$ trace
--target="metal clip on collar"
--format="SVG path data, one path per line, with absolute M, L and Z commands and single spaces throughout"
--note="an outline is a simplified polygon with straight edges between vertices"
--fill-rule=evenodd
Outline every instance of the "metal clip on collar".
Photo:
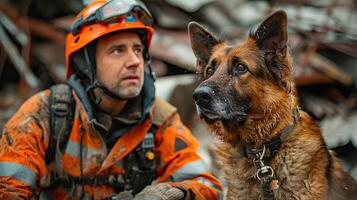
M 263 161 L 264 156 L 266 152 L 266 146 L 264 145 L 262 150 L 258 149 L 252 149 L 250 150 L 253 155 L 253 162 L 257 170 L 256 174 L 256 178 L 260 181 L 262 185 L 263 199 L 266 200 L 274 200 L 274 194 L 271 188 L 271 184 L 274 176 L 274 172 L 272 168 L 268 165 L 265 165 Z
M 256 176 L 259 181 L 262 182 L 262 178 L 268 177 L 271 178 L 274 176 L 274 172 L 272 168 L 269 166 L 264 164 L 263 160 L 266 150 L 266 148 L 264 144 L 262 152 L 258 152 L 256 153 L 256 157 L 253 161 L 257 169 Z

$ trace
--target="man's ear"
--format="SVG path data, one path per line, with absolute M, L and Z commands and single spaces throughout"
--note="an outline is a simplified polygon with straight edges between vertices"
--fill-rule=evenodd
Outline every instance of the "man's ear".
M 275 12 L 260 24 L 254 33 L 251 33 L 251 37 L 253 37 L 256 41 L 257 46 L 262 50 L 268 53 L 274 53 L 279 56 L 285 57 L 287 48 L 287 38 L 288 40 L 287 31 L 287 16 L 284 11 L 280 10 Z
M 212 52 L 213 47 L 220 43 L 220 40 L 213 34 L 197 22 L 190 22 L 188 25 L 188 29 L 189 35 L 191 42 L 191 46 L 195 55 L 197 59 L 198 68 L 199 67 L 203 67 L 207 65 Z

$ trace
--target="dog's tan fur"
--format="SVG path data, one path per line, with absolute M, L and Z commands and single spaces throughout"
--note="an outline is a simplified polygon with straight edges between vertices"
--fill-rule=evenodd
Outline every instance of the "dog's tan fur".
M 212 132 L 219 136 L 222 142 L 218 149 L 223 165 L 223 169 L 228 185 L 227 199 L 245 199 L 249 200 L 262 199 L 262 187 L 255 175 L 257 170 L 250 160 L 243 153 L 245 148 L 262 148 L 265 143 L 280 135 L 286 127 L 293 126 L 292 131 L 283 139 L 279 151 L 271 158 L 265 160 L 266 164 L 272 167 L 280 187 L 274 191 L 275 199 L 351 199 L 356 197 L 357 190 L 355 180 L 345 173 L 336 157 L 328 150 L 322 137 L 320 129 L 307 113 L 301 111 L 296 115 L 298 103 L 292 72 L 293 66 L 291 57 L 287 48 L 287 18 L 285 12 L 279 10 L 269 17 L 241 44 L 231 45 L 221 40 L 197 23 L 190 23 L 189 30 L 192 47 L 197 59 L 197 69 L 203 80 L 198 88 L 209 88 L 213 91 L 210 97 L 195 97 L 199 115 L 204 118 Z M 235 116 L 224 118 L 234 112 L 239 113 Z M 200 98 L 206 98 L 204 103 L 199 103 Z M 239 63 L 243 64 L 247 69 L 239 67 Z M 238 64 L 231 60 L 238 59 Z

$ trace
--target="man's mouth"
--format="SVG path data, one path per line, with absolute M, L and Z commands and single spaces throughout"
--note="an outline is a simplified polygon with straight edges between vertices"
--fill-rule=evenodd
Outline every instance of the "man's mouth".
M 127 76 L 123 78 L 122 77 L 122 81 L 130 81 L 128 82 L 134 81 L 138 81 L 139 80 L 139 76 L 135 75 L 131 75 Z
M 125 77 L 123 78 L 125 79 L 138 79 L 140 78 L 136 75 L 129 75 Z

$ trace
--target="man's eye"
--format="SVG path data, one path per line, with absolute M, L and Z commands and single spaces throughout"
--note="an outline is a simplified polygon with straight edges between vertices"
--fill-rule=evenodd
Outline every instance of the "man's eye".
M 118 48 L 117 49 L 113 49 L 111 53 L 115 54 L 119 54 L 123 52 L 123 50 Z
M 142 48 L 136 48 L 138 49 L 134 49 L 135 54 L 142 54 L 143 50 Z

